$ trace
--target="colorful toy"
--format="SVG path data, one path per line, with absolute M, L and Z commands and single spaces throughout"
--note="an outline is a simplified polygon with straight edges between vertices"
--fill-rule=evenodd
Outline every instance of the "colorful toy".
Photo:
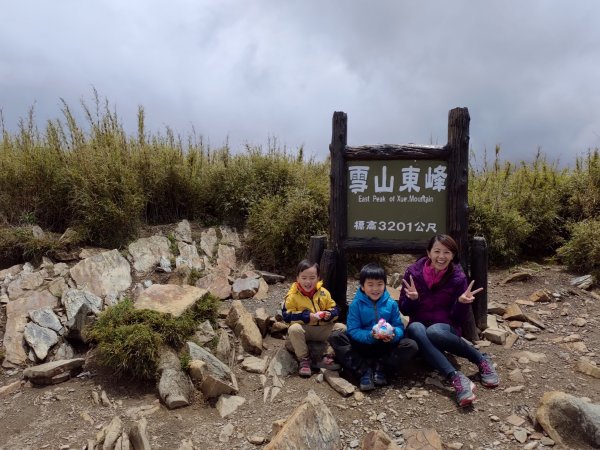
M 376 337 L 380 338 L 388 336 L 394 336 L 394 330 L 393 326 L 386 322 L 386 320 L 382 318 L 372 328 L 373 333 Z

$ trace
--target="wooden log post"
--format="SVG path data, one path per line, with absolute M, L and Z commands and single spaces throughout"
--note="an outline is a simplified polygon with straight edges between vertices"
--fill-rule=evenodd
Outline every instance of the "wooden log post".
M 474 289 L 484 287 L 483 291 L 476 295 L 476 299 L 473 303 L 473 312 L 476 325 L 480 331 L 486 330 L 487 326 L 488 294 L 488 249 L 486 241 L 484 237 L 474 237 L 471 243 L 471 280 L 475 280 Z
M 347 192 L 344 153 L 347 143 L 347 115 L 343 112 L 334 112 L 332 120 L 332 138 L 330 146 L 331 160 L 330 185 L 330 226 L 329 231 L 330 243 L 329 247 L 334 253 L 334 265 L 333 278 L 329 290 L 340 309 L 340 319 L 344 322 L 347 312 L 346 290 L 347 286 L 347 259 L 342 243 L 347 234 L 347 229 L 345 209 L 347 202 Z
M 309 259 L 309 261 L 318 263 L 320 265 L 323 252 L 327 245 L 327 236 L 323 235 L 324 236 L 311 236 L 309 246 L 307 258 Z
M 447 223 L 448 232 L 456 241 L 459 248 L 461 265 L 468 274 L 468 156 L 470 116 L 467 108 L 455 108 L 449 111 L 448 128 L 448 146 L 450 150 L 448 164 L 455 175 L 448 185 L 448 210 Z

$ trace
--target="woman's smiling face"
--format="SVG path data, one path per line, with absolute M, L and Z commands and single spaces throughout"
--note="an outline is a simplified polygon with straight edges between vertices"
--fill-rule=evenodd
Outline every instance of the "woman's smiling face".
M 454 257 L 454 254 L 445 246 L 439 242 L 436 241 L 433 245 L 431 249 L 427 253 L 431 261 L 431 266 L 438 272 L 446 269 Z

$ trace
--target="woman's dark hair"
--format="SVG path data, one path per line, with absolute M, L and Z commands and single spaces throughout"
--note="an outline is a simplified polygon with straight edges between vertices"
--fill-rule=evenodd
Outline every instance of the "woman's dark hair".
M 296 274 L 298 275 L 302 272 L 310 268 L 315 267 L 318 275 L 320 274 L 319 269 L 319 264 L 315 262 L 312 262 L 308 259 L 304 259 L 298 264 Z
M 459 262 L 459 258 L 458 254 L 459 252 L 458 245 L 454 239 L 450 236 L 445 234 L 437 234 L 432 237 L 428 243 L 427 247 L 427 251 L 430 252 L 434 244 L 438 242 L 447 248 L 452 252 L 453 256 L 453 260 L 449 264 L 446 272 L 440 281 L 436 283 L 431 287 L 431 291 L 435 291 L 441 286 L 442 286 L 449 280 L 452 275 L 454 271 L 454 265 Z
M 366 280 L 368 279 L 383 280 L 385 284 L 387 280 L 386 277 L 386 273 L 384 268 L 378 264 L 374 263 L 369 263 L 362 267 L 360 272 L 359 279 L 360 285 L 363 286 Z

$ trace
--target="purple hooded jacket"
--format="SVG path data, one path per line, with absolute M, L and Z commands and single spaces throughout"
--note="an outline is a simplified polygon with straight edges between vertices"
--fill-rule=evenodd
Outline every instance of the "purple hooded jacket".
M 428 257 L 423 257 L 407 268 L 403 279 L 410 283 L 411 274 L 420 297 L 414 301 L 408 298 L 403 288 L 400 297 L 400 309 L 403 314 L 409 316 L 409 323 L 418 322 L 422 323 L 426 326 L 430 326 L 436 323 L 443 323 L 450 324 L 456 331 L 458 335 L 462 335 L 462 327 L 467 319 L 470 308 L 470 304 L 459 303 L 458 299 L 466 290 L 468 285 L 466 276 L 459 264 L 455 263 L 453 272 L 448 280 L 442 285 L 438 285 L 433 291 L 428 288 L 423 275 L 423 270 Z

